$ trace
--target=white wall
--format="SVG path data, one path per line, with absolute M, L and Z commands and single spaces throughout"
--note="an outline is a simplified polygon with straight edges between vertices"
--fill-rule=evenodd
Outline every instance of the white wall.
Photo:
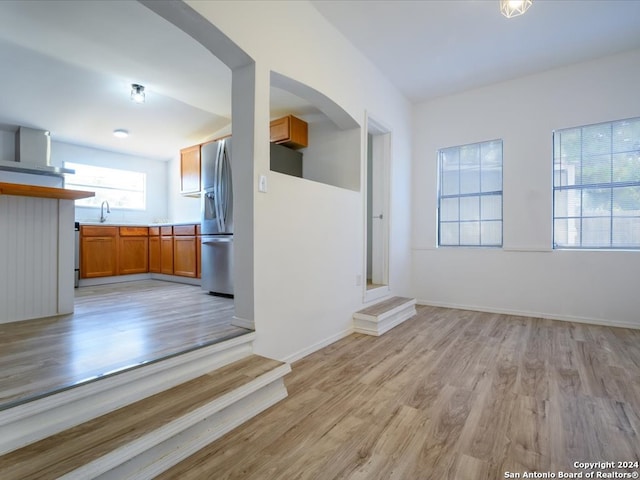
M 51 165 L 62 166 L 64 161 L 90 165 L 142 172 L 146 172 L 146 210 L 142 211 L 111 208 L 111 212 L 107 218 L 107 223 L 138 223 L 145 224 L 168 221 L 167 180 L 167 163 L 160 161 L 81 146 L 55 141 L 51 141 Z M 87 222 L 98 222 L 100 215 L 99 208 L 76 207 L 76 221 Z
M 168 175 L 168 187 L 166 192 L 168 200 L 168 217 L 170 222 L 177 223 L 186 223 L 190 222 L 199 223 L 201 219 L 200 216 L 201 209 L 199 197 L 193 197 L 181 196 L 180 191 L 181 180 L 180 177 L 180 157 L 179 152 L 167 163 Z
M 331 121 L 326 121 L 309 124 L 309 146 L 303 150 L 303 178 L 356 191 L 360 191 L 361 172 L 360 151 L 361 144 L 360 139 L 360 129 L 340 130 Z
M 255 98 L 254 193 L 259 173 L 268 175 L 269 193 L 254 195 L 254 265 L 256 352 L 270 357 L 293 360 L 351 331 L 351 314 L 363 306 L 363 287 L 355 286 L 356 275 L 364 275 L 364 199 L 362 193 L 297 179 L 269 171 L 269 77 L 272 70 L 305 84 L 330 98 L 362 125 L 368 111 L 393 129 L 391 276 L 391 288 L 394 293 L 407 294 L 409 289 L 410 193 L 410 105 L 384 77 L 307 2 L 268 1 L 196 2 L 186 2 L 207 18 L 255 60 L 256 81 Z M 365 132 L 361 132 L 358 163 L 360 172 L 364 171 Z
M 413 252 L 413 292 L 420 302 L 439 305 L 640 327 L 636 288 L 640 257 L 637 252 L 552 251 L 552 131 L 556 129 L 640 116 L 640 90 L 636 87 L 640 74 L 640 50 L 585 63 L 573 65 L 417 105 L 414 109 Z M 504 248 L 500 250 L 453 248 L 437 248 L 437 149 L 497 138 L 503 139 L 504 153 Z

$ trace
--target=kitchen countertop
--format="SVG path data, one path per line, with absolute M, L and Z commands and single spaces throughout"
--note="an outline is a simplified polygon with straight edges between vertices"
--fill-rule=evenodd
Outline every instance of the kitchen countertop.
M 49 198 L 65 200 L 73 200 L 92 197 L 96 194 L 93 192 L 81 191 L 61 188 L 8 183 L 0 183 L 0 195 L 6 195 L 21 196 L 43 198 Z
M 81 225 L 98 226 L 132 227 L 138 226 L 145 227 L 152 227 L 171 226 L 194 225 L 198 225 L 201 223 L 199 221 L 187 222 L 177 222 L 155 223 L 151 223 L 133 222 L 129 223 L 123 222 L 104 222 L 104 223 L 88 221 L 83 221 L 81 220 L 77 222 Z

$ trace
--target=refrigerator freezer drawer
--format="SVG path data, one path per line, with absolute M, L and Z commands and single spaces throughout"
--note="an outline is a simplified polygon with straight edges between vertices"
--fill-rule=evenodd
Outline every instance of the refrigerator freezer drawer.
M 202 289 L 211 293 L 224 295 L 233 296 L 234 292 L 233 277 L 233 236 L 202 236 L 202 253 L 201 257 L 202 261 L 202 268 L 201 281 Z

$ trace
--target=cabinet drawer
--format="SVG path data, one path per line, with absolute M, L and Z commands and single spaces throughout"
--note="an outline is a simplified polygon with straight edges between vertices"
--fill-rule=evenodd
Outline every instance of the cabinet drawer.
M 104 237 L 113 237 L 117 236 L 117 227 L 113 226 L 95 226 L 81 225 L 81 236 Z
M 164 226 L 160 227 L 160 234 L 163 236 L 169 236 L 173 235 L 173 227 L 171 226 Z
M 174 235 L 179 236 L 194 236 L 196 231 L 196 226 L 194 225 L 177 225 L 173 227 L 173 231 Z
M 149 236 L 159 236 L 160 234 L 160 227 L 154 226 L 150 227 L 149 228 Z
M 120 236 L 147 236 L 148 234 L 148 228 L 146 227 L 119 227 L 119 232 Z

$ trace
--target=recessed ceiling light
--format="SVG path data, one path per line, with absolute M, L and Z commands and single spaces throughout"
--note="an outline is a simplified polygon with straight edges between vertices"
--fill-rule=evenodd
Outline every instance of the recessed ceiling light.
M 126 130 L 122 129 L 117 129 L 113 131 L 113 135 L 118 138 L 127 138 L 129 134 L 130 133 Z

